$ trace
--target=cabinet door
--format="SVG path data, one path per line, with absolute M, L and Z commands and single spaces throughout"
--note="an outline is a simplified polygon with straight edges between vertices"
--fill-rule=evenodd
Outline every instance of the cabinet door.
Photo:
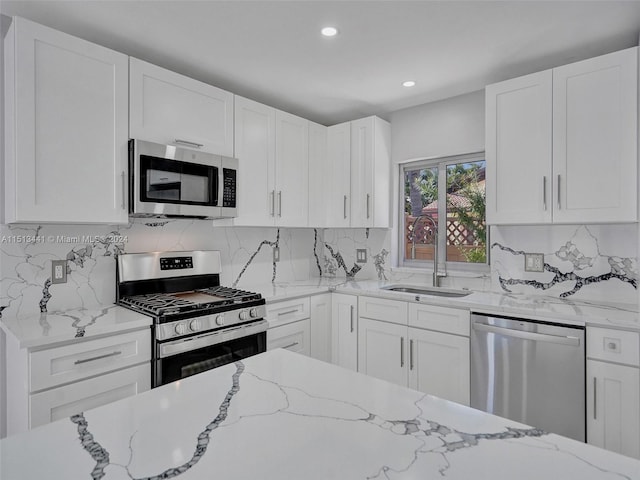
M 618 365 L 597 361 L 587 360 L 587 443 L 640 459 L 640 411 L 638 407 L 640 403 L 640 369 L 633 367 Z
M 407 386 L 407 352 L 408 342 L 406 326 L 399 325 L 360 317 L 358 335 L 358 371 L 403 386 Z
M 374 171 L 373 167 L 374 143 L 373 139 L 374 131 L 373 116 L 363 119 L 351 122 L 351 200 L 350 204 L 351 216 L 351 227 L 373 227 L 373 183 Z
M 470 404 L 470 371 L 469 338 L 424 330 L 409 328 L 409 387 L 430 394 L 466 405 Z
M 308 219 L 308 225 L 311 227 L 326 227 L 328 213 L 327 203 L 330 198 L 329 194 L 330 190 L 329 169 L 327 155 L 327 126 L 309 122 L 309 168 L 308 177 L 309 181 L 308 200 L 309 204 Z
M 308 226 L 308 193 L 309 189 L 308 168 L 308 148 L 309 142 L 308 137 L 309 129 L 308 120 L 280 111 L 276 111 L 276 223 L 281 226 L 298 227 Z
M 310 355 L 314 358 L 327 362 L 331 362 L 331 339 L 332 335 L 331 326 L 331 294 L 314 295 L 310 299 L 310 325 L 311 347 Z
M 226 156 L 233 156 L 233 94 L 215 87 L 131 57 L 130 62 L 130 137 L 163 144 L 176 144 L 181 146 Z
M 553 156 L 554 160 L 553 183 L 556 196 L 553 215 L 554 222 L 617 222 L 636 221 L 637 217 L 637 90 L 637 59 L 638 51 L 637 47 L 556 68 L 553 72 Z
M 281 348 L 300 353 L 309 356 L 310 354 L 310 319 L 306 319 L 269 329 L 267 332 L 267 350 L 271 350 L 277 348 Z
M 485 91 L 486 95 L 486 219 L 488 224 L 519 224 L 551 222 L 552 216 L 551 180 L 552 169 L 552 71 L 548 70 L 488 86 Z
M 332 324 L 331 328 L 332 340 L 332 357 L 331 362 L 337 365 L 353 370 L 357 370 L 358 354 L 357 356 L 358 339 L 357 296 L 332 293 Z
M 234 225 L 269 226 L 274 225 L 275 219 L 275 109 L 248 99 L 235 96 L 235 154 L 239 161 L 238 184 L 238 217 L 234 219 Z
M 328 174 L 326 183 L 324 187 L 328 193 L 325 207 L 327 227 L 349 227 L 351 220 L 351 128 L 351 121 L 328 127 L 327 140 Z
M 122 54 L 20 18 L 14 18 L 6 39 L 6 171 L 6 222 L 123 223 L 128 221 L 125 186 L 127 173 L 128 107 L 128 57 Z
M 146 391 L 150 389 L 151 374 L 150 363 L 145 364 L 111 373 L 30 395 L 30 423 L 29 429 L 100 406 Z

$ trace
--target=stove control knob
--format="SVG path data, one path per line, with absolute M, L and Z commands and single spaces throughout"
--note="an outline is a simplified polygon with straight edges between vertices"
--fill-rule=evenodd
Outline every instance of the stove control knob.
M 186 325 L 183 323 L 178 323 L 180 324 L 176 324 L 174 328 L 175 333 L 179 335 L 182 335 L 186 333 Z
M 200 328 L 201 327 L 200 322 L 198 319 L 194 319 L 189 323 L 189 327 L 192 332 L 197 332 Z
M 248 320 L 249 318 L 249 311 L 247 310 L 242 310 L 239 314 L 240 321 L 241 320 Z
M 258 312 L 257 308 L 252 308 L 249 310 L 249 314 L 251 318 L 256 318 L 258 316 Z
M 221 326 L 223 326 L 225 322 L 224 319 L 224 315 L 220 314 L 215 317 L 215 321 L 216 325 Z

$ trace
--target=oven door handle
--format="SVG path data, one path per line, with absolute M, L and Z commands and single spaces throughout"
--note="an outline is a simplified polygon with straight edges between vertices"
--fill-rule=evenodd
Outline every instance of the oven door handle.
M 267 331 L 268 323 L 265 319 L 248 324 L 242 324 L 234 327 L 203 334 L 201 335 L 159 344 L 158 347 L 158 358 L 164 358 L 189 351 L 191 351 L 206 347 L 215 345 L 236 339 Z

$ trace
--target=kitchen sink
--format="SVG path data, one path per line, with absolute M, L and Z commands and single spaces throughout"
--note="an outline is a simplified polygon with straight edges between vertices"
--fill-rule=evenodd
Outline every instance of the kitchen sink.
M 471 291 L 447 289 L 443 288 L 414 285 L 388 285 L 390 286 L 381 287 L 381 289 L 390 291 L 413 294 L 455 298 L 460 297 L 464 297 L 471 294 Z

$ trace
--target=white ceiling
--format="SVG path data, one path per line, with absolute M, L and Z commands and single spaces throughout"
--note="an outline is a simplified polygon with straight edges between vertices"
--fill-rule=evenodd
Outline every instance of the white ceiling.
M 640 1 L 332 1 L 23 1 L 0 2 L 0 14 L 21 16 L 220 87 L 233 92 L 328 125 L 373 114 L 384 117 L 396 110 L 482 89 L 486 84 L 636 45 L 640 29 Z M 322 38 L 318 30 L 328 24 L 337 26 L 341 33 L 335 38 Z M 408 78 L 418 83 L 411 89 L 400 86 Z

